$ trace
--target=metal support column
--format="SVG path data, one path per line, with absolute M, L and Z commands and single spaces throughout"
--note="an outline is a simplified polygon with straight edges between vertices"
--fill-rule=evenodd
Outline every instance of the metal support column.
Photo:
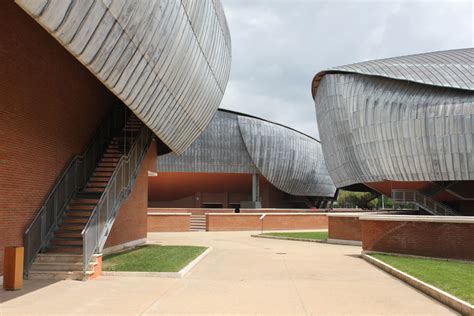
M 252 177 L 252 203 L 253 201 L 256 205 L 260 200 L 260 194 L 259 179 L 259 175 L 257 174 L 253 174 Z

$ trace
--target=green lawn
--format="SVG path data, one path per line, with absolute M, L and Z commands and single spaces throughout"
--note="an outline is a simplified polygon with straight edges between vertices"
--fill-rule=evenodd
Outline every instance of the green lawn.
M 103 265 L 102 267 L 104 271 L 127 271 L 150 272 L 178 272 L 207 249 L 206 247 L 188 246 L 172 246 L 146 245 L 126 251 L 105 256 L 103 260 Z
M 281 237 L 297 238 L 302 239 L 320 240 L 324 241 L 327 240 L 328 236 L 328 232 L 327 231 L 323 231 L 321 232 L 277 232 L 265 233 L 262 235 Z
M 380 254 L 369 254 L 372 256 L 402 271 L 455 296 L 474 305 L 474 263 L 467 263 L 430 259 L 408 257 Z

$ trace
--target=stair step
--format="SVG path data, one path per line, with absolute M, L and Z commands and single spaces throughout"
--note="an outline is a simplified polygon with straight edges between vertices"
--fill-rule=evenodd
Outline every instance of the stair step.
M 91 192 L 92 193 L 100 193 L 98 192 L 102 193 L 105 189 L 106 188 L 98 188 L 90 187 L 86 187 L 83 191 L 87 193 Z
M 106 177 L 110 178 L 111 177 L 113 172 L 105 171 L 96 171 L 93 173 L 93 177 Z
M 83 267 L 83 263 L 81 262 L 68 263 L 56 262 L 34 262 L 31 267 L 31 271 L 54 271 L 75 272 L 82 272 Z
M 82 238 L 81 232 L 80 230 L 77 230 L 73 231 L 56 231 L 54 234 L 55 237 L 64 238 Z
M 62 245 L 63 246 L 81 246 L 83 245 L 83 241 L 82 238 L 72 237 L 54 237 L 51 241 L 51 245 L 54 246 Z
M 80 198 L 76 198 L 71 201 L 71 204 L 75 204 L 79 205 L 84 204 L 90 205 L 94 204 L 94 205 L 98 203 L 99 199 L 94 199 Z
M 101 160 L 101 162 L 113 162 L 117 163 L 120 159 L 121 158 L 107 157 L 103 157 Z
M 112 174 L 115 169 L 114 167 L 96 167 L 95 172 L 110 172 Z
M 52 245 L 47 248 L 47 252 L 50 253 L 55 253 L 74 254 L 82 254 L 83 250 L 82 246 L 76 245 Z
M 39 253 L 35 259 L 35 263 L 51 262 L 72 263 L 82 263 L 83 259 L 83 258 L 82 254 L 65 254 L 45 253 Z
M 96 165 L 99 167 L 113 167 L 117 166 L 117 163 L 113 162 L 100 162 Z
M 95 207 L 97 203 L 97 202 L 94 204 L 76 204 L 76 203 L 68 205 L 67 211 L 92 211 Z
M 108 182 L 110 180 L 110 176 L 94 176 L 94 175 L 88 180 L 91 182 Z
M 62 224 L 86 224 L 89 218 L 90 217 L 85 217 L 83 216 L 79 217 L 71 216 L 67 215 L 69 216 L 64 217 Z
M 87 182 L 86 188 L 104 188 L 106 187 L 108 182 L 89 182 L 88 184 Z
M 105 158 L 114 158 L 121 159 L 119 158 L 123 155 L 122 154 L 112 153 L 114 154 L 108 153 L 104 153 L 103 156 Z
M 76 280 L 80 281 L 87 280 L 92 273 L 93 275 L 93 271 L 89 271 L 84 274 L 82 271 L 42 271 L 36 270 L 38 271 L 30 271 L 27 279 L 34 280 Z
M 67 210 L 66 212 L 66 216 L 78 217 L 82 217 L 89 218 L 92 213 L 92 210 Z
M 85 224 L 77 223 L 63 223 L 59 225 L 59 229 L 57 230 L 68 231 L 76 231 L 78 230 L 82 232 L 85 226 Z

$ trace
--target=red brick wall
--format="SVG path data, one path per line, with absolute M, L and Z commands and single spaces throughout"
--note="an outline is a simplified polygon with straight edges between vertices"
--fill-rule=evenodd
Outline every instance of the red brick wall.
M 155 142 L 153 142 L 150 147 L 147 153 L 139 174 L 129 196 L 127 201 L 125 201 L 120 209 L 110 234 L 105 245 L 105 248 L 115 246 L 139 239 L 146 238 L 147 234 L 147 215 L 148 193 L 148 171 L 156 171 L 156 163 L 157 155 Z
M 328 216 L 328 239 L 338 239 L 345 240 L 360 241 L 362 240 L 361 231 L 361 227 L 360 222 L 357 216 L 343 216 L 345 217 L 337 216 Z
M 450 223 L 428 222 L 391 221 L 369 220 L 361 220 L 363 250 L 376 251 L 422 256 L 469 260 L 474 260 L 474 253 L 473 249 L 474 241 L 474 223 Z
M 267 214 L 263 221 L 263 230 L 286 230 L 309 229 L 327 229 L 327 217 L 323 214 L 288 215 L 284 214 Z M 236 231 L 257 230 L 261 230 L 262 226 L 260 219 L 261 214 L 249 215 L 251 214 L 216 214 L 214 215 L 206 215 L 207 224 L 207 231 Z
M 190 231 L 190 215 L 192 215 L 188 213 L 184 213 L 179 215 L 168 214 L 164 215 L 148 215 L 148 223 L 147 221 L 148 232 L 175 232 Z
M 191 213 L 194 215 L 203 215 L 207 213 L 234 213 L 235 210 L 233 208 L 223 209 L 201 208 L 153 208 L 149 207 L 147 212 L 166 213 Z M 313 212 L 311 209 L 240 209 L 240 213 L 302 213 Z
M 119 102 L 100 82 L 41 27 L 12 1 L 0 1 L 0 31 L 1 35 L 0 62 L 0 189 L 0 274 L 2 274 L 4 246 L 23 245 L 23 234 L 56 180 L 73 155 L 81 153 L 111 104 Z

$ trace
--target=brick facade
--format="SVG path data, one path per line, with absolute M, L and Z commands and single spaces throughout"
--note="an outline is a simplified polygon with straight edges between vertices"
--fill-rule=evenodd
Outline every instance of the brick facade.
M 447 222 L 400 220 L 395 221 L 363 219 L 361 223 L 362 239 L 363 249 L 369 251 L 376 251 L 412 255 L 467 260 L 474 260 L 474 222 Z
M 58 177 L 71 158 L 84 150 L 96 128 L 112 104 L 120 102 L 99 81 L 31 18 L 12 1 L 0 1 L 0 27 L 2 39 L 0 54 L 1 73 L 0 80 L 0 189 L 0 275 L 3 269 L 3 254 L 5 246 L 23 246 L 23 233 L 30 223 Z
M 208 213 L 234 213 L 236 209 L 230 208 L 226 209 L 198 208 L 152 208 L 148 207 L 148 212 L 165 213 L 190 213 L 194 215 L 204 215 Z M 310 209 L 265 209 L 240 209 L 240 213 L 303 213 L 316 212 Z
M 328 225 L 326 214 L 267 214 L 263 221 L 263 230 L 286 230 L 309 229 L 327 229 Z M 257 231 L 262 229 L 262 221 L 259 219 L 262 214 L 206 214 L 206 227 L 208 231 L 240 231 L 253 230 Z
M 183 232 L 190 231 L 190 219 L 191 213 L 163 213 L 159 214 L 153 213 L 148 213 L 148 217 L 147 228 L 148 232 Z
M 359 219 L 360 215 L 356 215 L 334 216 L 328 215 L 328 238 L 331 239 L 345 240 L 356 241 L 361 241 L 362 239 L 361 227 Z
M 155 142 L 153 142 L 150 147 L 147 153 L 144 161 L 131 193 L 120 209 L 104 248 L 108 248 L 136 240 L 146 238 L 147 234 L 147 215 L 148 193 L 148 171 L 156 171 L 156 165 L 157 155 Z

